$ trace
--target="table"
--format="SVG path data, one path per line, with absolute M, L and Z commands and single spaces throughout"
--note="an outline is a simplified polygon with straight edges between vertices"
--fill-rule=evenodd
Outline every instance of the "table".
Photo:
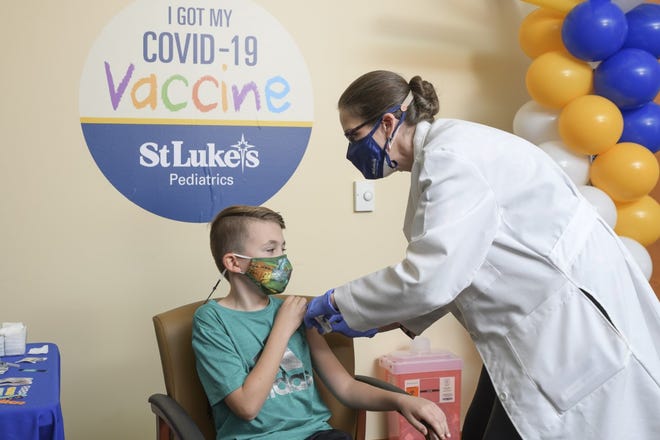
M 9 377 L 29 377 L 34 378 L 25 398 L 11 400 L 24 400 L 25 404 L 0 404 L 0 440 L 64 440 L 64 434 L 63 421 L 60 402 L 60 355 L 57 345 L 50 343 L 27 343 L 26 348 L 26 354 L 17 356 L 3 356 L 0 361 L 13 363 L 26 357 L 46 357 L 46 360 L 35 363 L 20 363 L 22 369 L 47 370 L 45 371 L 21 371 L 15 367 L 10 367 L 4 374 L 0 374 L 0 379 L 5 379 Z M 39 347 L 48 346 L 48 354 L 27 354 L 31 348 Z M 0 385 L 2 392 L 0 399 L 6 394 L 8 386 Z M 20 386 L 16 386 L 17 393 Z

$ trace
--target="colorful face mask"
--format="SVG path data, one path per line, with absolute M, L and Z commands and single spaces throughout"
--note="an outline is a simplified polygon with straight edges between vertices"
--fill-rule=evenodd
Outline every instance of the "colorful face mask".
M 392 134 L 387 140 L 385 146 L 381 147 L 375 140 L 373 136 L 382 121 L 382 117 L 378 120 L 367 136 L 355 141 L 349 141 L 346 157 L 363 175 L 367 179 L 379 179 L 391 174 L 396 169 L 397 165 L 396 161 L 391 160 L 388 153 L 389 147 L 400 125 L 404 122 L 407 109 L 413 98 L 412 92 L 410 92 L 402 104 L 388 109 L 385 113 L 391 113 L 401 109 L 402 114 Z M 387 169 L 384 168 L 387 163 Z
M 292 266 L 286 255 L 276 257 L 254 258 L 245 256 L 238 254 L 233 254 L 240 258 L 251 259 L 250 263 L 245 273 L 247 277 L 257 284 L 266 295 L 278 294 L 284 291 L 290 279 L 292 270 Z

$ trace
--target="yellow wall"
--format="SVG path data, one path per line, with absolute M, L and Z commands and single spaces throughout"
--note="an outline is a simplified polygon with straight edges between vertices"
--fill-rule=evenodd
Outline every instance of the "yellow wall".
M 87 148 L 80 129 L 78 105 L 79 78 L 88 53 L 104 25 L 130 1 L 96 2 L 79 0 L 49 1 L 6 1 L 0 14 L 2 50 L 0 78 L 0 135 L 1 139 L 0 184 L 2 191 L 0 289 L 0 321 L 22 321 L 28 325 L 28 342 L 52 341 L 59 345 L 62 355 L 62 403 L 67 439 L 145 439 L 154 437 L 154 423 L 146 397 L 164 389 L 151 319 L 155 313 L 205 297 L 218 277 L 207 248 L 207 225 L 170 221 L 142 210 L 115 190 L 98 169 Z M 314 294 L 396 261 L 403 255 L 404 241 L 401 231 L 409 174 L 401 174 L 376 183 L 376 210 L 372 213 L 352 212 L 352 185 L 361 175 L 344 159 L 346 144 L 337 121 L 336 100 L 347 84 L 363 72 L 384 67 L 408 77 L 417 74 L 436 84 L 441 101 L 441 116 L 470 119 L 510 130 L 515 111 L 527 100 L 523 75 L 529 62 L 518 47 L 517 34 L 520 21 L 533 8 L 517 0 L 415 0 L 347 1 L 255 0 L 279 20 L 298 43 L 309 68 L 314 88 L 315 123 L 308 149 L 298 169 L 284 188 L 264 204 L 283 213 L 289 227 L 286 232 L 289 254 L 297 270 L 288 292 Z M 426 332 L 434 348 L 447 348 L 465 359 L 463 413 L 472 396 L 480 362 L 469 338 L 452 317 L 446 317 Z M 393 333 L 358 342 L 358 373 L 377 374 L 375 358 L 409 343 L 405 335 Z M 368 438 L 385 437 L 383 415 L 369 415 Z

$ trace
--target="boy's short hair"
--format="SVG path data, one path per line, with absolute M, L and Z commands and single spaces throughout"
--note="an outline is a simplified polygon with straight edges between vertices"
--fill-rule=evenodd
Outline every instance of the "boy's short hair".
M 268 208 L 259 206 L 235 205 L 226 208 L 219 212 L 211 223 L 210 236 L 210 246 L 212 255 L 216 265 L 221 272 L 225 269 L 222 259 L 223 255 L 229 252 L 244 252 L 243 246 L 247 235 L 247 225 L 251 222 L 256 220 L 272 222 L 277 224 L 283 229 L 285 229 L 285 224 L 282 216 Z

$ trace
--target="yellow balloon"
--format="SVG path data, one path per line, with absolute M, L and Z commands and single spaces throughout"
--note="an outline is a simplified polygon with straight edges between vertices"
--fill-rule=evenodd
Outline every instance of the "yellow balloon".
M 602 154 L 598 155 L 591 165 L 590 170 L 590 177 L 592 185 L 604 191 L 614 200 L 620 202 L 628 202 L 636 200 L 649 193 L 657 184 L 660 173 L 660 167 L 655 156 L 650 150 L 639 144 L 630 142 L 623 142 L 616 145 Z
M 565 13 L 569 12 L 575 5 L 579 3 L 584 0 L 523 0 L 524 2 L 536 5 L 542 7 L 552 8 L 553 9 Z
M 519 29 L 518 37 L 520 46 L 523 51 L 528 57 L 533 58 L 550 51 L 565 51 L 566 49 L 563 43 L 561 32 L 564 16 L 555 10 L 543 8 L 538 8 L 533 11 L 524 18 Z
M 616 203 L 617 209 L 617 222 L 615 227 L 615 231 L 618 235 L 625 236 L 637 241 L 646 247 L 654 243 L 660 236 L 660 204 L 649 195 L 646 195 L 635 201 L 626 203 Z
M 568 147 L 577 153 L 591 155 L 602 153 L 615 145 L 620 138 L 623 132 L 624 123 L 622 114 L 618 107 L 611 101 L 598 95 L 584 95 L 573 100 L 564 107 L 560 113 L 558 120 L 559 133 L 562 140 Z
M 578 59 L 564 51 L 551 51 L 540 55 L 532 61 L 526 73 L 525 81 L 527 90 L 533 100 L 544 106 L 552 108 L 561 108 L 576 98 L 590 93 L 593 86 L 593 70 L 587 62 Z

